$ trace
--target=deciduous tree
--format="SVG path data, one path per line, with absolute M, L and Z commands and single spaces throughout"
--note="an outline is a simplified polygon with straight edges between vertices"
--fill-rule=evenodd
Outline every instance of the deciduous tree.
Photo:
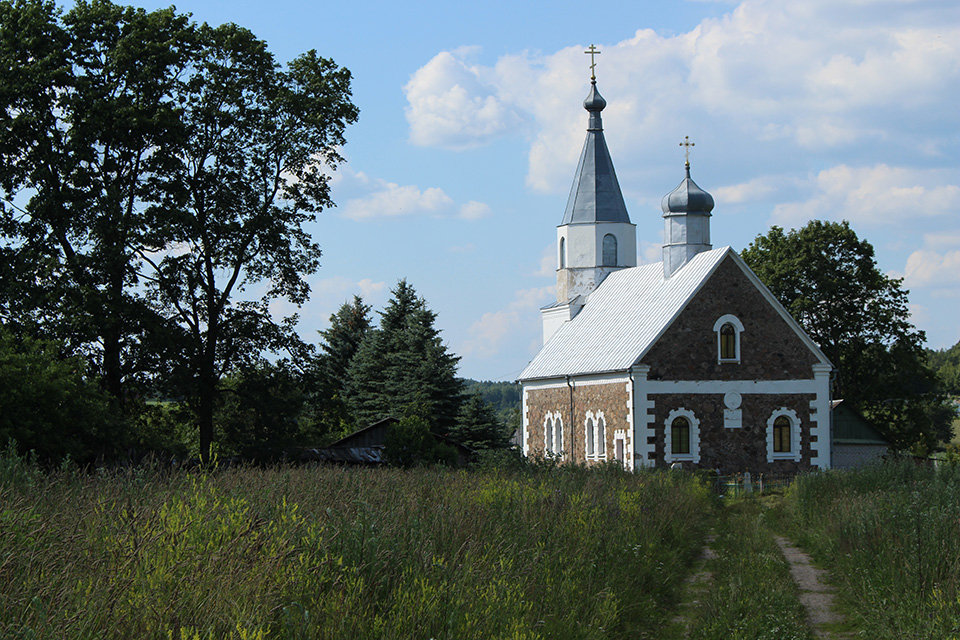
M 944 420 L 943 398 L 933 372 L 926 365 L 923 351 L 924 333 L 911 325 L 908 307 L 908 292 L 902 288 L 902 280 L 888 277 L 877 268 L 872 244 L 859 238 L 846 222 L 838 223 L 813 220 L 801 229 L 787 232 L 775 225 L 766 236 L 760 236 L 740 255 L 836 366 L 834 396 L 851 402 L 880 426 L 896 448 L 905 449 L 915 445 L 926 449 L 949 437 L 949 422 Z

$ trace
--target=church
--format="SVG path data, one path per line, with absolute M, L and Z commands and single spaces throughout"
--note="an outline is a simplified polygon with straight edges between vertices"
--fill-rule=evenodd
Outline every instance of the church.
M 830 361 L 730 246 L 713 249 L 709 235 L 714 199 L 692 180 L 688 153 L 684 179 L 661 200 L 665 229 L 662 262 L 637 266 L 636 227 L 630 220 L 603 133 L 601 113 L 606 105 L 593 78 L 584 106 L 589 115 L 586 139 L 563 218 L 557 229 L 557 301 L 541 309 L 544 346 L 517 378 L 522 385 L 522 449 L 526 456 L 553 456 L 564 462 L 590 465 L 614 460 L 630 470 L 645 467 L 707 468 L 726 474 L 741 472 L 788 474 L 831 467 Z

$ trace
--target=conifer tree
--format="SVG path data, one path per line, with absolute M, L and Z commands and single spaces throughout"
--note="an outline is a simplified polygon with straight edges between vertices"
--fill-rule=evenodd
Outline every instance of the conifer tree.
M 450 435 L 452 439 L 473 449 L 486 449 L 507 447 L 510 434 L 507 427 L 499 420 L 492 405 L 484 399 L 480 393 L 474 392 L 468 396 L 461 409 L 456 426 Z
M 427 308 L 426 303 L 404 279 L 392 290 L 393 296 L 380 316 L 380 328 L 368 332 L 347 370 L 344 395 L 353 416 L 359 426 L 365 426 L 385 417 L 400 415 L 416 405 L 419 413 L 427 415 L 431 430 L 437 433 L 446 433 L 454 427 L 462 401 L 463 383 L 455 374 L 459 358 L 448 351 L 434 325 L 436 314 Z

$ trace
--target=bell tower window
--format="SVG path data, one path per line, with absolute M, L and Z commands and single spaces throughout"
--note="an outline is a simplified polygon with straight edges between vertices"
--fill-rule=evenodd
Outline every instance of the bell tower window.
M 603 237 L 602 244 L 602 266 L 617 266 L 617 238 L 612 234 L 607 234 Z
M 559 268 L 562 269 L 566 268 L 566 255 L 565 238 L 561 237 L 559 244 Z

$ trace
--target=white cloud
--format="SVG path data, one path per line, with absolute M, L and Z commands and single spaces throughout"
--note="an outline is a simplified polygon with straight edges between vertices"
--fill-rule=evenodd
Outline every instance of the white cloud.
M 865 222 L 877 224 L 901 223 L 921 217 L 934 217 L 955 214 L 960 207 L 960 186 L 944 183 L 946 177 L 943 172 L 897 167 L 881 164 L 870 167 L 853 167 L 841 165 L 820 171 L 810 182 L 811 197 L 804 201 L 778 204 L 774 209 L 773 220 L 779 224 L 797 225 L 813 218 L 845 219 L 855 222 Z
M 492 212 L 491 208 L 485 203 L 474 201 L 470 201 L 460 206 L 459 213 L 460 218 L 468 220 L 477 220 L 491 216 Z
M 470 355 L 484 358 L 497 355 L 509 337 L 527 328 L 533 312 L 537 310 L 555 294 L 555 287 L 550 286 L 516 291 L 514 300 L 504 308 L 496 311 L 484 313 L 469 329 L 469 338 L 460 350 L 461 355 Z
M 956 3 L 868 1 L 838 4 L 833 0 L 782 1 L 778 0 L 744 0 L 723 17 L 705 20 L 688 32 L 666 37 L 644 28 L 625 41 L 600 44 L 599 85 L 609 104 L 603 115 L 609 145 L 619 168 L 633 162 L 649 162 L 650 150 L 672 148 L 678 135 L 704 133 L 720 158 L 726 148 L 741 153 L 752 145 L 787 156 L 797 152 L 842 150 L 868 158 L 877 146 L 892 145 L 896 150 L 935 158 L 950 147 L 960 84 L 960 30 Z M 496 136 L 521 131 L 530 139 L 527 185 L 536 191 L 561 192 L 567 188 L 584 135 L 586 115 L 575 106 L 587 95 L 587 67 L 582 44 L 541 55 L 525 53 L 502 56 L 492 67 L 469 62 L 476 49 L 441 52 L 415 73 L 406 87 L 411 138 L 416 144 L 461 148 L 487 143 Z
M 432 187 L 421 191 L 418 187 L 411 185 L 401 185 L 380 180 L 378 184 L 378 189 L 365 197 L 348 200 L 344 206 L 344 217 L 356 220 L 361 220 L 382 217 L 394 217 L 408 215 L 423 214 L 444 215 L 454 208 L 454 201 L 440 188 Z
M 520 114 L 497 95 L 497 87 L 489 82 L 490 70 L 482 67 L 468 65 L 466 60 L 477 48 L 463 48 L 452 52 L 443 51 L 414 73 L 410 80 L 403 88 L 409 104 L 405 111 L 410 128 L 410 141 L 417 145 L 461 149 L 483 144 L 508 131 L 522 120 Z
M 922 249 L 912 253 L 907 260 L 905 272 L 905 285 L 909 288 L 934 287 L 960 287 L 960 250 L 947 251 L 942 253 L 928 249 Z
M 761 201 L 777 191 L 778 187 L 773 178 L 767 177 L 759 177 L 739 184 L 712 188 L 711 193 L 719 205 Z

